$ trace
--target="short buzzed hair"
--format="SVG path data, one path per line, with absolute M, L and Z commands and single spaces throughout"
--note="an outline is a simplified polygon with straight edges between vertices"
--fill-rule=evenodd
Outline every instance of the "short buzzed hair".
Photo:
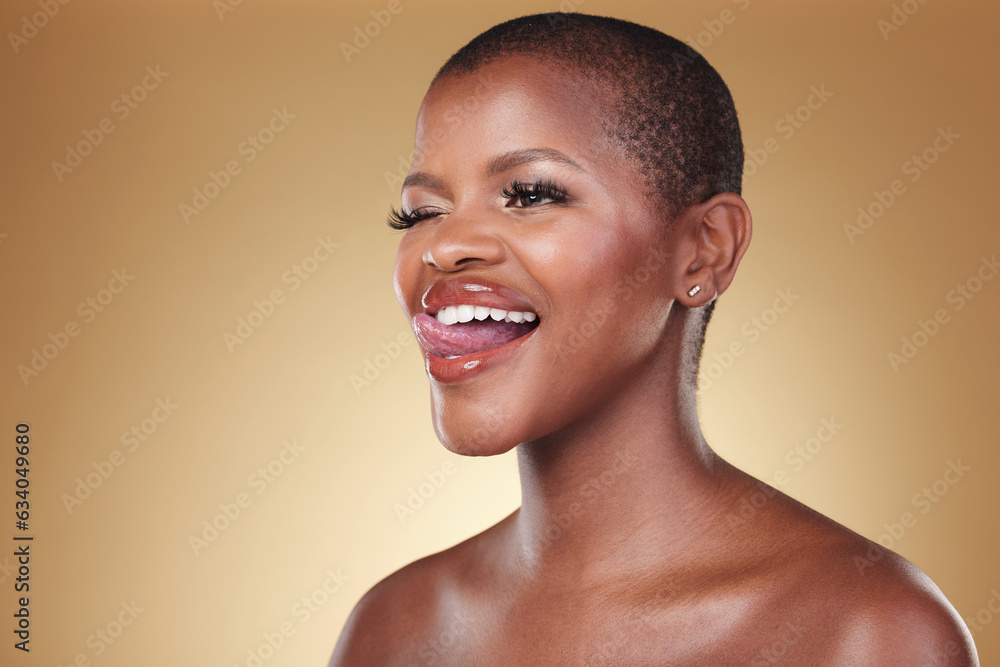
M 548 13 L 519 17 L 497 25 L 479 35 L 454 54 L 440 69 L 434 79 L 473 73 L 490 63 L 521 54 L 581 72 L 609 94 L 610 108 L 602 109 L 602 125 L 610 140 L 637 164 L 646 180 L 650 199 L 662 208 L 665 226 L 685 207 L 703 201 L 721 192 L 741 193 L 744 157 L 741 133 L 731 93 L 716 70 L 690 46 L 655 29 L 619 19 L 575 13 Z M 704 308 L 694 361 L 696 369 L 705 333 L 715 305 L 714 300 Z

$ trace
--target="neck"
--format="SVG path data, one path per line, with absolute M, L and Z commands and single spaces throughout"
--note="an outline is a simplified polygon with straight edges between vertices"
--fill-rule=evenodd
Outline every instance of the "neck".
M 663 354 L 637 378 L 630 378 L 623 390 L 588 418 L 539 440 L 517 446 L 523 503 L 515 519 L 523 565 L 534 571 L 575 579 L 619 575 L 677 557 L 719 515 L 722 482 L 733 469 L 708 448 L 698 424 L 694 386 L 688 382 L 680 350 L 672 354 Z

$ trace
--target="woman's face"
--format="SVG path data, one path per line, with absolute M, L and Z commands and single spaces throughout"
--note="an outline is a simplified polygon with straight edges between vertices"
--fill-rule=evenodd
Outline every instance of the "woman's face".
M 431 385 L 432 410 L 436 434 L 451 451 L 471 455 L 501 454 L 522 442 L 536 440 L 593 417 L 662 354 L 666 320 L 683 275 L 671 253 L 665 220 L 648 198 L 639 172 L 611 146 L 600 127 L 602 106 L 597 95 L 582 77 L 533 59 L 516 56 L 490 65 L 475 73 L 439 80 L 426 95 L 417 119 L 415 159 L 402 192 L 403 213 L 419 218 L 401 239 L 394 274 L 395 291 L 421 345 Z

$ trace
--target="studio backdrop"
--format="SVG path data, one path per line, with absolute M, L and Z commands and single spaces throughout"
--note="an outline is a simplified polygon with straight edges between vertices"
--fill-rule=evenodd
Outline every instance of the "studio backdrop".
M 632 20 L 677 36 L 704 54 L 730 85 L 742 123 L 746 155 L 744 194 L 754 215 L 754 238 L 733 285 L 720 299 L 708 335 L 700 379 L 700 416 L 710 444 L 729 461 L 849 527 L 903 554 L 931 576 L 967 621 L 985 664 L 1000 664 L 998 373 L 1000 366 L 1000 227 L 997 212 L 997 3 L 924 0 L 834 2 L 565 0 L 480 3 L 434 0 L 309 1 L 197 0 L 144 2 L 9 0 L 0 7 L 2 95 L 0 406 L 0 663 L 5 665 L 196 666 L 324 666 L 353 603 L 373 584 L 402 565 L 480 532 L 520 504 L 515 455 L 469 460 L 448 453 L 434 438 L 420 353 L 391 289 L 397 234 L 383 224 L 409 166 L 416 111 L 430 78 L 449 55 L 479 32 L 507 18 L 547 10 L 572 10 Z M 746 498 L 739 514 L 751 521 L 760 499 Z M 860 555 L 858 577 L 879 565 Z

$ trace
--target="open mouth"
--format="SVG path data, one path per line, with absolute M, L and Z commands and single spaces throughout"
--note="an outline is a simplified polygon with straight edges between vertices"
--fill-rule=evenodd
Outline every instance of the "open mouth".
M 433 354 L 449 360 L 498 348 L 528 334 L 538 326 L 540 321 L 536 313 L 529 311 L 511 311 L 478 305 L 460 304 L 441 308 L 435 313 L 420 313 L 414 319 L 415 329 L 424 347 Z

